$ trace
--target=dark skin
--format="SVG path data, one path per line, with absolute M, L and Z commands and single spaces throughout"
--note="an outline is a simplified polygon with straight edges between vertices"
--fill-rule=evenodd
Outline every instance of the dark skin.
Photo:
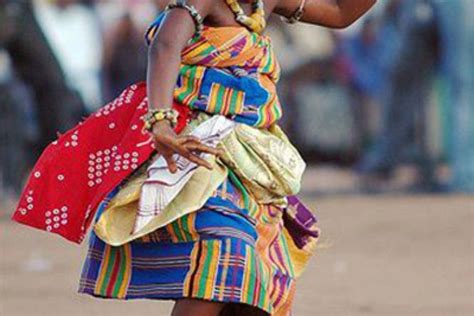
M 194 21 L 186 10 L 180 9 L 175 9 L 169 12 L 159 31 L 149 49 L 149 59 L 147 80 L 148 86 L 147 91 L 150 104 L 150 108 L 165 109 L 171 107 L 175 85 L 179 72 L 181 60 L 181 52 L 185 47 L 189 39 L 194 35 L 195 29 Z M 307 0 L 302 21 L 313 24 L 333 28 L 345 28 L 357 20 L 375 4 L 376 0 Z M 153 138 L 157 152 L 163 156 L 167 162 L 169 170 L 173 173 L 177 171 L 176 161 L 171 157 L 175 154 L 181 155 L 201 166 L 211 169 L 211 164 L 199 157 L 200 152 L 215 155 L 221 154 L 218 149 L 210 148 L 202 144 L 195 138 L 177 135 L 167 121 L 160 121 L 153 126 Z M 195 7 L 205 19 L 205 24 L 212 27 L 231 26 L 242 26 L 235 21 L 234 15 L 223 0 L 188 0 L 187 2 Z M 224 309 L 224 304 L 190 299 L 178 300 L 173 310 L 172 316 L 217 316 Z M 301 0 L 265 0 L 265 9 L 268 18 L 272 13 L 287 17 L 291 16 L 300 5 Z M 249 14 L 251 10 L 251 0 L 241 2 L 243 9 Z M 166 5 L 167 0 L 158 0 L 159 5 Z M 260 315 L 257 310 L 255 315 Z

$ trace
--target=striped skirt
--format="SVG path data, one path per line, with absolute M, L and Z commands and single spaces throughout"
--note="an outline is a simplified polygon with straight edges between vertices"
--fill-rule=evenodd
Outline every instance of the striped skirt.
M 122 246 L 114 247 L 103 242 L 92 232 L 80 282 L 79 292 L 103 298 L 126 299 L 163 299 L 176 300 L 186 298 L 193 298 L 228 303 L 238 303 L 253 306 L 272 315 L 290 315 L 295 288 L 295 280 L 301 273 L 315 246 L 319 233 L 314 216 L 294 198 L 289 199 L 289 207 L 283 209 L 275 206 L 256 204 L 236 177 L 231 172 L 227 179 L 201 209 L 147 235 Z M 106 199 L 101 205 L 98 215 L 105 210 L 107 203 Z

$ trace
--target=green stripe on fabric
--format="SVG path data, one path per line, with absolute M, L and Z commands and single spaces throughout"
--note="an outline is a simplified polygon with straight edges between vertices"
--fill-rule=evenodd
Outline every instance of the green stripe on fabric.
M 233 90 L 231 96 L 230 102 L 229 113 L 234 114 L 235 114 L 237 110 L 240 106 L 240 104 L 238 104 L 238 101 L 239 91 L 237 91 Z
M 209 46 L 206 50 L 202 51 L 199 55 L 204 57 L 208 57 L 210 54 L 215 52 L 215 48 L 213 46 Z
M 260 277 L 259 299 L 258 300 L 258 306 L 264 306 L 265 300 L 265 296 L 266 292 L 264 288 L 262 287 L 263 285 L 261 281 L 266 279 L 264 273 L 262 264 L 257 263 L 258 268 Z
M 249 261 L 248 272 L 250 276 L 249 279 L 249 283 L 247 293 L 247 301 L 250 305 L 254 301 L 255 289 L 255 280 L 256 282 L 255 273 L 255 258 L 253 250 L 247 245 L 246 246 L 246 250 L 249 255 L 248 257 Z
M 226 88 L 220 85 L 217 85 L 217 87 L 216 100 L 212 100 L 215 104 L 215 113 L 219 113 L 224 114 L 220 112 L 225 108 L 224 100 L 224 96 Z
M 107 287 L 109 283 L 110 281 L 111 283 L 111 277 L 116 259 L 116 249 L 115 247 L 107 246 L 110 247 L 110 256 L 108 262 L 108 264 L 106 268 L 104 277 L 102 285 L 100 290 L 100 294 L 106 296 L 107 292 Z
M 262 71 L 264 73 L 269 73 L 273 65 L 273 60 L 271 56 L 271 54 L 268 54 L 267 58 L 266 59 L 266 63 L 263 68 Z
M 288 243 L 287 239 L 286 239 L 285 235 L 281 234 L 280 238 L 282 245 L 283 250 L 284 248 L 285 255 L 285 259 L 287 268 L 289 268 L 289 272 L 293 278 L 295 276 L 295 272 L 294 271 L 293 266 L 291 263 L 291 257 L 289 252 Z
M 197 67 L 194 67 L 189 65 L 185 65 L 181 67 L 180 75 L 184 78 L 187 80 L 183 80 L 184 87 L 184 91 L 179 94 L 176 98 L 181 102 L 193 92 L 193 88 L 194 88 L 197 71 Z
M 173 230 L 179 242 L 180 241 L 186 241 L 186 238 L 183 233 L 178 223 L 178 221 L 180 221 L 183 219 L 181 218 L 178 219 L 171 223 Z
M 230 170 L 229 171 L 228 175 L 231 181 L 241 192 L 244 204 L 244 208 L 248 210 L 249 210 L 250 206 L 249 196 L 247 191 L 245 187 L 234 173 Z
M 116 297 L 119 295 L 120 288 L 124 278 L 124 274 L 126 267 L 126 261 L 125 252 L 122 246 L 119 250 L 120 262 L 120 267 L 118 272 L 117 277 L 113 290 L 113 296 Z
M 185 241 L 192 241 L 193 239 L 193 237 L 191 233 L 190 232 L 192 228 L 190 226 L 188 222 L 191 215 L 191 213 L 180 218 L 182 225 L 182 232 L 184 236 Z
M 204 297 L 209 276 L 209 267 L 213 258 L 213 246 L 216 241 L 212 240 L 208 241 L 206 241 L 207 247 L 207 251 L 203 266 L 202 267 L 202 272 L 199 281 L 199 285 L 198 296 L 200 297 Z

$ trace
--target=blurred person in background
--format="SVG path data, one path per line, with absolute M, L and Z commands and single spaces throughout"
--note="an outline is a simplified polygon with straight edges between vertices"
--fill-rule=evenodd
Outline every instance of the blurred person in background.
M 424 191 L 430 191 L 438 189 L 435 177 L 435 165 L 427 147 L 426 128 L 427 108 L 438 58 L 438 49 L 437 45 L 438 35 L 436 24 L 436 18 L 432 1 L 427 0 L 393 1 L 387 9 L 398 18 L 398 22 L 394 22 L 390 19 L 385 22 L 397 25 L 399 34 L 394 39 L 394 56 L 390 57 L 393 65 L 387 75 L 388 81 L 384 88 L 382 110 L 381 131 L 372 148 L 362 159 L 357 168 L 364 176 L 377 176 L 387 178 L 401 162 L 414 161 L 418 170 L 418 182 L 412 189 Z
M 36 159 L 47 144 L 56 138 L 58 132 L 63 132 L 70 128 L 77 123 L 85 112 L 83 104 L 80 99 L 65 83 L 65 77 L 63 71 L 36 20 L 31 2 L 27 0 L 0 0 L 0 50 L 4 51 L 1 73 L 0 91 L 0 98 L 2 135 L 0 139 L 0 172 L 4 178 L 5 186 L 12 186 L 14 191 L 19 191 L 22 179 L 30 163 Z M 21 85 L 15 78 L 19 78 L 26 86 L 26 90 Z M 32 98 L 27 98 L 27 90 L 32 91 Z M 12 71 L 8 72 L 9 67 Z
M 144 80 L 146 76 L 146 67 L 147 63 L 146 54 L 146 47 L 144 42 L 143 33 L 137 26 L 129 13 L 125 13 L 119 20 L 108 41 L 104 61 L 105 71 L 109 87 L 109 96 L 107 99 L 117 96 L 122 91 L 133 83 Z
M 397 37 L 396 12 L 394 9 L 396 1 L 393 1 L 387 6 L 389 14 L 385 14 L 381 23 L 376 17 L 370 17 L 364 20 L 360 31 L 356 32 L 347 39 L 342 39 L 341 48 L 341 54 L 348 64 L 348 81 L 351 92 L 356 135 L 355 140 L 357 142 L 359 150 L 363 151 L 370 145 L 380 123 L 377 119 L 387 86 L 389 82 L 387 75 L 393 71 L 394 59 L 394 52 L 398 50 L 399 41 Z
M 271 12 L 280 15 L 292 22 L 300 21 L 332 28 L 345 28 L 365 14 L 374 4 L 376 0 L 265 0 L 243 1 L 190 0 L 173 3 L 152 25 L 146 34 L 149 45 L 147 84 L 135 84 L 126 89 L 120 96 L 48 147 L 32 172 L 13 219 L 21 223 L 54 233 L 79 243 L 85 238 L 89 225 L 94 224 L 80 285 L 79 292 L 102 298 L 124 299 L 143 298 L 176 300 L 172 316 L 203 315 L 290 315 L 295 291 L 295 280 L 303 272 L 319 236 L 316 218 L 294 194 L 298 193 L 305 163 L 277 125 L 282 113 L 276 89 L 280 71 L 269 37 L 262 35 Z M 149 168 L 157 159 L 164 176 L 158 179 L 175 183 L 175 176 L 184 177 L 189 168 L 194 174 L 180 188 L 173 184 L 166 188 L 161 181 L 148 180 Z M 218 148 L 204 143 L 221 138 L 220 133 L 212 133 L 210 139 L 200 139 L 187 134 L 195 128 L 217 130 L 225 123 L 229 138 L 222 139 Z M 179 191 L 171 203 L 167 196 L 168 189 Z M 141 196 L 142 185 L 150 188 L 152 195 Z M 152 209 L 143 208 L 148 200 Z
M 362 160 L 357 169 L 365 175 L 376 175 L 387 177 L 401 161 L 414 160 L 419 170 L 419 183 L 412 189 L 424 191 L 448 190 L 455 192 L 473 192 L 474 178 L 474 106 L 472 93 L 474 81 L 474 43 L 473 23 L 470 18 L 474 8 L 474 2 L 467 0 L 444 1 L 440 0 L 424 0 L 408 1 L 392 0 L 387 7 L 387 13 L 383 18 L 379 33 L 381 40 L 392 46 L 391 55 L 379 54 L 378 57 L 389 56 L 381 60 L 388 78 L 381 96 L 383 116 L 381 124 L 381 134 L 372 149 Z M 433 78 L 440 74 L 448 89 L 448 97 L 443 105 L 447 118 L 442 125 L 442 133 L 447 134 L 448 143 L 446 149 L 452 176 L 449 184 L 446 188 L 436 177 L 436 167 L 435 160 L 427 145 L 426 124 L 429 95 L 433 88 Z M 376 58 L 372 69 L 376 69 Z
M 103 101 L 102 90 L 102 64 L 103 42 L 99 18 L 92 6 L 77 0 L 34 0 L 34 11 L 43 32 L 65 74 L 68 86 L 80 94 L 89 113 L 95 111 Z
M 448 188 L 453 192 L 474 192 L 474 18 L 474 1 L 468 0 L 453 0 L 449 1 L 433 0 L 441 36 L 442 69 L 448 86 L 447 112 L 449 116 L 448 123 L 445 127 L 449 140 L 448 149 L 452 174 L 452 178 Z
M 266 33 L 272 38 L 272 42 L 276 52 L 278 60 L 282 67 L 282 78 L 279 83 L 280 95 L 284 101 L 283 104 L 283 111 L 288 114 L 282 118 L 282 122 L 280 123 L 287 133 L 295 140 L 304 132 L 305 128 L 298 123 L 298 117 L 308 115 L 308 108 L 305 108 L 301 101 L 302 98 L 312 104 L 314 100 L 309 101 L 307 96 L 303 91 L 304 87 L 309 86 L 313 87 L 328 79 L 331 75 L 331 71 L 336 47 L 333 35 L 329 29 L 321 28 L 316 28 L 311 25 L 292 25 L 284 22 L 278 18 L 270 19 Z

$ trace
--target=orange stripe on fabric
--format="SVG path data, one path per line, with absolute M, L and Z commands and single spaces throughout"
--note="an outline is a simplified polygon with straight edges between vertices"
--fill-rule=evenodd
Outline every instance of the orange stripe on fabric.
M 195 275 L 194 282 L 192 290 L 192 294 L 194 295 L 198 294 L 200 289 L 200 285 L 202 277 L 204 265 L 204 262 L 208 254 L 208 242 L 204 241 L 202 242 L 201 243 L 201 252 L 199 260 L 198 258 L 199 263 Z
M 228 270 L 230 257 L 231 247 L 230 239 L 226 239 L 225 242 L 224 253 L 224 267 L 222 272 L 220 285 L 219 290 L 219 299 L 222 300 L 224 296 L 224 293 L 226 281 Z
M 114 290 L 117 280 L 120 269 L 122 259 L 120 255 L 120 250 L 119 248 L 115 248 L 114 253 L 114 261 L 111 275 L 110 276 L 107 286 L 106 292 L 107 296 L 112 297 L 114 296 Z
M 103 285 L 110 257 L 110 247 L 109 245 L 105 245 L 105 249 L 103 259 L 99 272 L 99 277 L 94 290 L 94 294 L 99 295 L 101 294 L 101 289 Z
M 198 267 L 199 262 L 198 257 L 199 255 L 201 242 L 196 242 L 191 252 L 190 257 L 190 261 L 191 263 L 189 271 L 188 271 L 184 280 L 183 292 L 183 296 L 188 297 L 192 296 L 193 292 L 193 289 L 191 289 L 191 283 L 193 280 L 194 275 L 195 271 Z
M 212 256 L 208 270 L 208 273 L 206 277 L 205 284 L 206 284 L 205 297 L 211 299 L 214 295 L 214 293 L 217 275 L 218 270 L 218 266 L 220 255 L 221 242 L 218 240 L 214 240 L 212 243 Z
M 124 255 L 125 257 L 125 269 L 123 278 L 122 283 L 119 290 L 118 297 L 121 298 L 125 298 L 127 293 L 127 288 L 130 280 L 131 274 L 131 244 L 127 244 L 123 246 Z
M 171 238 L 172 242 L 178 243 L 179 239 L 177 235 L 174 230 L 173 225 L 169 224 L 165 226 L 167 231 Z
M 192 212 L 194 213 L 189 214 L 187 219 L 187 223 L 190 236 L 191 234 L 192 240 L 196 240 L 200 237 L 199 236 L 195 228 L 195 226 L 196 212 Z
M 196 70 L 195 78 L 191 84 L 193 89 L 189 95 L 184 99 L 184 104 L 189 104 L 192 100 L 194 98 L 198 96 L 198 92 L 200 88 L 200 82 L 202 78 L 204 71 L 204 69 L 200 67 L 199 66 Z

